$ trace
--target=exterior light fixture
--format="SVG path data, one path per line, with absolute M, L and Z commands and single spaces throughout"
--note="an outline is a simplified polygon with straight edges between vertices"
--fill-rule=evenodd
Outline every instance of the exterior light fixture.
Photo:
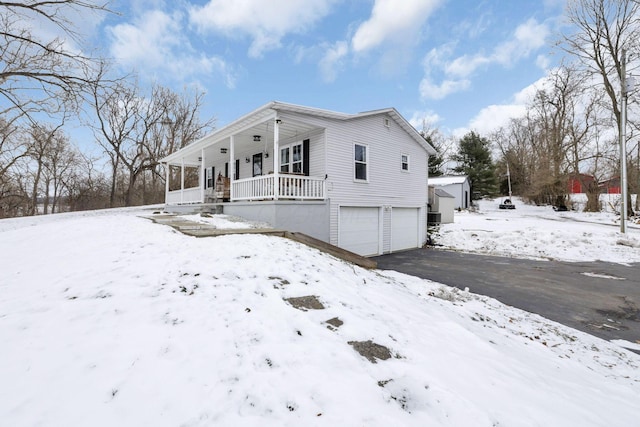
M 266 150 L 264 153 L 264 157 L 267 158 L 269 157 L 269 154 Z
M 256 142 L 260 142 L 261 140 L 261 136 L 259 135 L 253 135 L 253 141 Z
M 248 157 L 246 157 L 245 160 L 246 163 L 250 163 L 250 158 Z

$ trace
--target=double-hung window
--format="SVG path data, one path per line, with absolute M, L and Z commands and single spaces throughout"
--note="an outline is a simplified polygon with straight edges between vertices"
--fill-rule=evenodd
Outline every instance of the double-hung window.
M 402 154 L 401 157 L 401 170 L 404 171 L 408 172 L 409 170 L 409 156 L 406 154 Z
M 368 181 L 368 147 L 365 145 L 355 143 L 354 146 L 354 176 L 355 180 L 362 181 Z
M 280 172 L 283 173 L 302 174 L 304 170 L 303 167 L 303 144 L 299 142 L 280 148 Z

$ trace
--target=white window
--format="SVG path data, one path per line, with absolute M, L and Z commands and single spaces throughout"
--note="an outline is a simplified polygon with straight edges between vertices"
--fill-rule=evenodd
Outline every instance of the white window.
M 409 156 L 405 154 L 402 154 L 401 157 L 401 170 L 404 171 L 409 171 Z
M 282 173 L 303 174 L 304 169 L 303 166 L 303 146 L 302 142 L 291 144 L 280 149 L 280 172 Z
M 354 176 L 355 180 L 366 181 L 368 180 L 368 147 L 364 145 L 358 144 L 354 144 Z
M 210 188 L 214 186 L 214 167 L 210 167 L 205 169 L 205 188 Z

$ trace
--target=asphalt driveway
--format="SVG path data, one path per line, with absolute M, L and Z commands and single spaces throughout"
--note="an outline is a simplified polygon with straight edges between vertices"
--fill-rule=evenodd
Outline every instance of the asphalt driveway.
M 506 304 L 528 311 L 607 340 L 621 339 L 640 344 L 640 264 L 626 265 L 601 262 L 574 263 L 551 261 L 540 261 L 470 254 L 429 248 L 395 253 L 372 258 L 378 262 L 378 268 L 393 270 L 446 284 L 462 289 L 468 287 L 471 292 L 492 297 Z

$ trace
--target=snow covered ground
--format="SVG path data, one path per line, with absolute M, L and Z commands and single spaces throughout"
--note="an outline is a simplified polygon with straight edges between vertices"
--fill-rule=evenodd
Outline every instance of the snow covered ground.
M 516 210 L 499 210 L 499 200 L 479 200 L 477 212 L 470 211 L 455 212 L 454 223 L 441 225 L 439 230 L 434 236 L 435 242 L 446 248 L 479 253 L 537 259 L 551 259 L 567 261 L 593 261 L 597 260 L 620 263 L 640 263 L 640 225 L 628 222 L 627 233 L 620 234 L 619 216 L 612 212 L 588 213 L 571 211 L 563 212 L 556 212 L 549 206 L 539 206 L 527 205 L 515 198 Z
M 151 213 L 131 209 L 0 221 L 0 424 L 10 426 L 531 426 L 637 426 L 640 409 L 640 357 L 607 342 L 489 299 L 399 273 L 363 270 L 287 239 L 257 235 L 233 235 L 211 238 L 189 237 L 136 215 Z M 491 229 L 491 215 L 511 215 L 499 234 L 518 240 L 527 256 L 545 257 L 576 256 L 577 252 L 540 252 L 547 224 L 519 234 L 539 221 L 526 216 L 526 207 L 519 205 L 516 212 L 491 212 L 482 206 L 478 214 L 457 214 L 455 224 L 443 228 L 441 239 L 453 247 L 463 221 L 478 221 L 477 237 L 488 241 L 497 232 Z M 595 258 L 632 256 L 628 246 L 615 244 L 616 228 L 587 225 L 588 237 L 569 220 L 560 222 L 566 234 L 555 234 L 552 241 L 572 238 L 570 246 L 606 245 Z M 314 296 L 324 308 L 298 309 L 290 298 Z M 637 228 L 625 238 L 637 243 Z M 220 228 L 236 220 L 224 217 Z M 524 218 L 513 222 L 514 213 Z M 552 218 L 560 214 L 542 212 Z

